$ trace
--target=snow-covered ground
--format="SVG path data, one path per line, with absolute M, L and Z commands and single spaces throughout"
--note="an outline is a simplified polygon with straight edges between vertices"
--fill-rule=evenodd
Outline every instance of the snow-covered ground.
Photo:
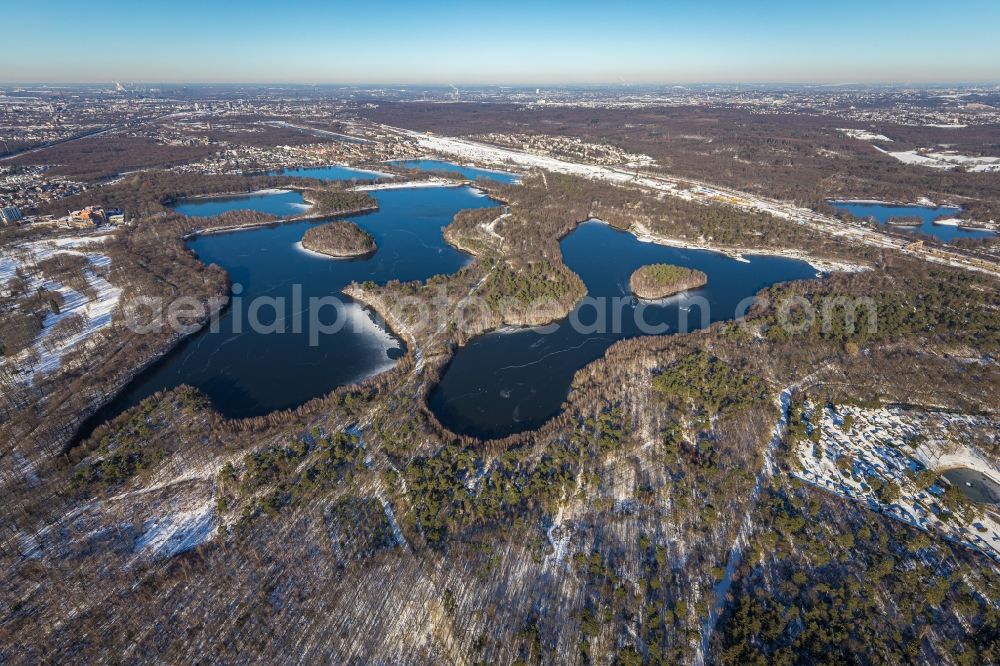
M 842 405 L 832 409 L 807 404 L 811 429 L 819 428 L 819 441 L 807 440 L 799 443 L 797 454 L 802 467 L 794 472 L 798 478 L 824 490 L 861 502 L 889 516 L 981 551 L 1000 561 L 1000 526 L 995 507 L 990 510 L 984 507 L 943 518 L 945 513 L 939 499 L 943 490 L 938 484 L 920 489 L 916 479 L 918 471 L 925 469 L 941 472 L 958 467 L 968 467 L 1000 482 L 1000 467 L 963 442 L 973 441 L 977 433 L 995 433 L 999 423 L 992 418 L 951 413 L 909 411 L 897 408 L 869 409 Z M 899 497 L 889 505 L 881 501 L 874 488 L 884 481 L 899 487 Z
M 0 254 L 0 290 L 6 289 L 8 282 L 16 276 L 18 269 L 23 269 L 29 277 L 28 290 L 44 289 L 59 293 L 63 300 L 58 312 L 48 313 L 43 322 L 43 327 L 31 346 L 16 357 L 0 359 L 0 364 L 10 365 L 16 368 L 25 382 L 30 384 L 37 372 L 51 372 L 60 368 L 64 355 L 110 324 L 121 296 L 121 289 L 114 286 L 94 269 L 106 269 L 110 264 L 110 259 L 99 251 L 99 245 L 109 237 L 108 232 L 93 235 L 46 239 L 20 244 Z M 58 255 L 84 256 L 90 264 L 82 273 L 94 298 L 42 276 L 34 276 L 32 270 L 39 262 Z M 80 330 L 60 339 L 53 339 L 51 334 L 56 324 L 72 316 L 79 316 L 83 322 Z
M 269 196 L 287 194 L 293 192 L 293 190 L 278 188 L 266 188 L 248 192 L 217 193 L 198 195 L 194 195 L 183 198 L 187 201 L 202 200 L 227 199 L 248 198 L 262 196 Z
M 972 220 L 957 218 L 947 218 L 943 219 L 932 220 L 934 225 L 961 227 L 965 229 L 983 229 L 992 230 L 989 225 L 982 225 Z
M 405 181 L 364 185 L 352 188 L 353 191 L 367 191 L 365 192 L 398 189 L 440 187 L 458 187 L 462 184 L 452 180 L 440 178 L 430 178 L 425 180 L 411 181 Z
M 502 243 L 504 239 L 502 235 L 498 234 L 495 229 L 498 223 L 505 219 L 511 217 L 511 213 L 504 213 L 487 223 L 480 224 L 480 227 L 489 235 Z
M 147 520 L 143 525 L 144 533 L 136 540 L 135 551 L 154 559 L 167 558 L 193 548 L 209 540 L 216 529 L 216 516 L 213 506 L 209 501 L 186 510 Z
M 839 131 L 852 138 L 868 141 L 893 142 L 893 140 L 884 135 L 862 129 L 838 128 Z
M 960 167 L 970 172 L 989 173 L 1000 173 L 1000 157 L 987 157 L 967 156 L 949 151 L 936 152 L 919 150 L 901 151 L 887 151 L 875 146 L 877 150 L 892 157 L 905 164 L 944 170 L 952 170 Z
M 415 140 L 422 149 L 435 153 L 453 155 L 479 166 L 486 164 L 507 168 L 516 167 L 542 169 L 558 173 L 563 173 L 592 178 L 605 179 L 623 183 L 634 179 L 634 173 L 619 172 L 609 167 L 576 163 L 538 154 L 513 150 L 465 140 L 435 135 L 428 135 L 417 132 L 404 132 Z
M 819 259 L 805 253 L 792 250 L 776 250 L 768 251 L 760 249 L 748 249 L 722 252 L 735 260 L 747 263 L 751 261 L 745 255 L 759 255 L 780 256 L 798 259 L 810 264 L 821 275 L 835 272 L 856 273 L 871 270 L 870 266 L 848 262 L 824 259 Z M 633 232 L 639 242 L 654 243 L 674 247 L 719 251 L 718 249 L 702 243 L 692 243 L 664 237 L 654 234 L 644 225 L 640 223 L 633 228 Z
M 396 544 L 400 546 L 409 546 L 397 521 L 391 504 L 383 497 L 378 497 L 379 501 L 385 514 L 386 519 L 392 532 Z
M 759 211 L 806 226 L 822 233 L 873 247 L 901 250 L 918 256 L 926 261 L 996 276 L 1000 271 L 994 264 L 938 248 L 928 250 L 913 248 L 908 240 L 890 236 L 862 225 L 850 225 L 837 218 L 785 202 L 727 188 L 661 174 L 653 175 L 611 167 L 575 162 L 457 138 L 422 133 L 383 125 L 385 131 L 397 133 L 414 141 L 422 150 L 484 166 L 494 166 L 522 171 L 538 169 L 543 177 L 546 171 L 566 174 L 623 185 L 635 186 L 650 191 L 706 204 L 730 205 L 741 209 Z

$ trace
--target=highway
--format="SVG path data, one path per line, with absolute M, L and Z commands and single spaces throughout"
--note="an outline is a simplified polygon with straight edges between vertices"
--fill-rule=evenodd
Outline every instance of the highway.
M 764 212 L 808 227 L 821 233 L 877 248 L 896 250 L 931 262 L 1000 278 L 1000 264 L 987 258 L 948 248 L 920 244 L 864 226 L 850 224 L 838 218 L 775 199 L 753 195 L 733 189 L 690 179 L 663 175 L 653 175 L 620 168 L 573 162 L 548 156 L 461 139 L 435 135 L 382 125 L 384 130 L 410 139 L 429 151 L 483 164 L 546 170 L 643 188 L 647 190 L 706 204 L 727 205 L 742 209 Z

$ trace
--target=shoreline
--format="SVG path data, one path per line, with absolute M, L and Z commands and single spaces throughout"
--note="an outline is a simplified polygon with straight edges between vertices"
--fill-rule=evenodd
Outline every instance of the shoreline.
M 947 202 L 937 203 L 927 199 L 920 201 L 913 202 L 889 201 L 874 199 L 831 199 L 825 200 L 829 203 L 845 204 L 874 205 L 915 208 L 932 208 L 936 209 L 945 208 L 954 208 L 960 211 L 965 209 L 961 204 Z
M 375 315 L 372 319 L 375 326 L 383 329 L 390 336 L 403 342 L 405 346 L 404 354 L 398 359 L 394 359 L 394 367 L 406 356 L 412 353 L 415 361 L 418 365 L 423 358 L 415 336 L 405 324 L 397 318 L 391 308 L 387 307 L 381 298 L 370 294 L 359 284 L 353 282 L 341 288 L 341 292 Z
M 989 232 L 994 234 L 998 234 L 998 230 L 989 227 L 981 226 L 973 226 L 965 222 L 967 221 L 960 218 L 944 218 L 930 221 L 934 225 L 947 226 L 969 231 L 978 232 Z
M 109 406 L 141 375 L 166 357 L 187 340 L 205 329 L 211 322 L 213 318 L 226 310 L 231 305 L 232 295 L 230 284 L 225 293 L 225 302 L 209 312 L 196 328 L 186 333 L 176 333 L 158 352 L 151 355 L 140 364 L 124 374 L 121 379 L 115 383 L 111 390 L 98 399 L 93 410 L 73 426 L 72 433 L 62 447 L 62 453 L 66 454 L 89 440 L 98 428 L 112 421 L 122 414 L 135 407 L 148 397 L 114 415 L 106 417 L 100 415 L 101 411 Z M 92 420 L 99 418 L 99 422 L 94 423 L 87 433 L 83 434 L 84 429 Z
M 265 172 L 265 175 L 276 177 L 303 178 L 314 178 L 311 176 L 300 176 L 290 175 L 284 172 L 295 171 L 300 171 L 318 169 L 339 168 L 362 172 L 363 175 L 369 175 L 379 178 L 396 178 L 400 177 L 396 174 L 361 167 L 357 167 L 346 164 L 330 163 L 318 165 L 307 165 L 289 166 L 281 167 L 280 171 L 276 170 Z M 328 181 L 331 182 L 350 182 L 350 179 Z M 366 180 L 360 174 L 357 180 Z
M 349 191 L 365 191 L 365 192 L 397 189 L 418 188 L 443 187 L 453 188 L 466 186 L 471 187 L 476 187 L 468 181 L 459 181 L 436 178 L 430 178 L 425 180 L 407 181 L 366 185 L 362 185 L 354 187 Z
M 267 188 L 246 192 L 229 192 L 205 194 L 186 196 L 175 199 L 171 199 L 169 203 L 174 204 L 181 201 L 198 200 L 225 199 L 238 198 L 247 198 L 255 196 L 269 196 L 285 194 L 297 191 L 297 189 L 285 187 L 286 188 Z M 164 205 L 169 208 L 169 204 Z
M 253 222 L 236 225 L 229 225 L 217 227 L 210 227 L 194 230 L 182 236 L 182 240 L 186 240 L 200 236 L 221 233 L 235 232 L 269 226 L 306 221 L 348 216 L 379 211 L 379 207 L 375 206 L 330 213 L 309 213 L 298 216 L 265 221 Z
M 363 259 L 373 256 L 378 250 L 377 246 L 363 252 L 343 254 L 335 254 L 331 252 L 325 252 L 321 250 L 309 248 L 300 240 L 295 245 L 296 247 L 314 255 L 318 255 L 329 259 L 338 260 L 356 260 Z
M 304 246 L 301 240 L 292 245 L 297 250 L 307 255 L 328 260 L 334 260 L 349 261 L 369 258 L 377 252 L 377 248 L 363 254 L 343 255 L 338 255 L 328 254 L 317 250 L 313 250 Z
M 384 160 L 382 163 L 394 166 L 393 162 L 423 161 L 436 161 L 445 162 L 452 165 L 464 168 L 469 168 L 492 173 L 505 175 L 517 178 L 517 182 L 512 184 L 519 184 L 525 174 L 494 167 L 484 167 L 468 161 L 457 161 L 438 154 L 430 153 L 424 153 L 423 155 L 413 158 Z
M 814 257 L 800 250 L 769 248 L 721 248 L 657 235 L 653 233 L 641 223 L 633 224 L 626 232 L 633 234 L 639 241 L 679 248 L 715 252 L 744 263 L 751 263 L 747 256 L 777 256 L 806 262 L 818 272 L 826 274 L 836 272 L 854 273 L 871 270 L 870 266 L 863 264 L 831 259 L 825 259 Z M 604 220 L 593 220 L 608 224 Z
M 631 293 L 636 299 L 650 303 L 662 302 L 677 296 L 704 288 L 708 282 L 708 276 L 701 271 L 684 267 L 679 267 L 689 271 L 688 279 L 675 280 L 673 284 L 639 285 L 635 283 L 637 279 L 641 280 L 644 271 L 648 271 L 652 266 L 662 266 L 666 264 L 649 264 L 636 269 L 630 277 L 629 285 Z
M 866 227 L 845 224 L 839 218 L 785 201 L 751 194 L 735 189 L 671 175 L 661 172 L 642 174 L 566 160 L 454 137 L 419 132 L 382 124 L 385 130 L 413 140 L 423 150 L 476 160 L 486 164 L 504 164 L 512 162 L 528 171 L 535 169 L 573 175 L 620 185 L 635 185 L 642 189 L 708 204 L 713 200 L 723 198 L 731 199 L 727 204 L 737 208 L 760 211 L 804 225 L 822 234 L 876 248 L 892 248 L 912 255 L 928 262 L 989 275 L 995 277 L 1000 276 L 1000 269 L 994 261 L 944 249 L 912 247 L 912 242 Z
M 939 210 L 944 209 L 955 209 L 957 215 L 965 211 L 964 205 L 949 202 L 937 203 L 928 200 L 913 202 L 888 201 L 871 199 L 827 199 L 828 204 L 853 204 L 867 206 L 881 206 L 901 208 L 914 208 Z M 931 224 L 936 225 L 956 227 L 963 230 L 985 232 L 1000 233 L 998 229 L 958 217 L 950 217 L 939 220 L 930 220 Z M 903 225 L 886 222 L 885 226 L 922 226 L 917 224 L 911 225 Z

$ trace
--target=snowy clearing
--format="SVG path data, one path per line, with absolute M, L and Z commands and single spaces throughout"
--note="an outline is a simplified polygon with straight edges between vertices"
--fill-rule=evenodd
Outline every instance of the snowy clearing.
M 660 174 L 641 174 L 635 171 L 564 160 L 476 142 L 470 140 L 429 134 L 383 125 L 384 130 L 412 139 L 422 150 L 483 165 L 524 171 L 534 169 L 577 176 L 622 185 L 634 186 L 651 191 L 709 205 L 716 204 L 727 205 L 746 210 L 755 210 L 808 227 L 825 234 L 872 247 L 897 249 L 917 256 L 926 261 L 996 276 L 1000 271 L 994 264 L 938 248 L 928 250 L 912 247 L 908 240 L 890 236 L 864 226 L 845 224 L 842 220 L 790 203 L 751 194 L 728 188 Z
M 839 131 L 852 138 L 860 140 L 886 142 L 893 142 L 893 140 L 884 135 L 862 129 L 838 128 Z
M 154 559 L 167 558 L 198 546 L 211 538 L 216 528 L 215 512 L 211 503 L 206 503 L 184 511 L 168 514 L 145 521 L 143 534 L 136 540 L 135 551 Z
M 374 191 L 414 188 L 443 187 L 458 187 L 464 184 L 454 180 L 450 180 L 441 178 L 430 178 L 425 180 L 384 183 L 365 185 L 354 187 L 351 191 L 365 191 L 367 192 Z
M 852 406 L 820 407 L 806 403 L 811 438 L 798 443 L 797 455 L 802 467 L 793 474 L 805 482 L 840 496 L 865 503 L 873 510 L 980 551 L 1000 562 L 1000 516 L 995 505 L 966 504 L 960 509 L 948 508 L 943 500 L 949 485 L 935 477 L 949 469 L 964 467 L 977 471 L 996 481 L 1000 481 L 1000 468 L 963 442 L 971 442 L 984 433 L 996 433 L 998 422 L 988 417 L 949 413 L 911 411 L 900 408 L 867 409 Z
M 981 173 L 1000 173 L 1000 157 L 983 157 L 967 156 L 948 151 L 942 152 L 934 152 L 917 150 L 890 152 L 873 145 L 880 152 L 892 157 L 905 164 L 944 170 L 963 168 L 967 171 Z
M 0 359 L 0 367 L 11 366 L 24 382 L 30 385 L 36 373 L 50 373 L 59 369 L 66 354 L 112 322 L 122 291 L 98 273 L 98 269 L 104 272 L 110 265 L 110 258 L 98 252 L 78 249 L 103 243 L 111 234 L 102 233 L 88 236 L 47 239 L 21 244 L 0 254 L 0 288 L 5 288 L 20 270 L 27 276 L 27 291 L 42 289 L 59 294 L 63 301 L 58 310 L 46 314 L 41 331 L 29 347 L 15 357 Z M 73 255 L 85 257 L 89 266 L 81 271 L 91 294 L 84 294 L 58 282 L 48 279 L 33 269 L 41 262 L 58 255 Z M 56 337 L 52 335 L 56 325 L 71 317 L 79 317 L 81 325 L 67 335 Z

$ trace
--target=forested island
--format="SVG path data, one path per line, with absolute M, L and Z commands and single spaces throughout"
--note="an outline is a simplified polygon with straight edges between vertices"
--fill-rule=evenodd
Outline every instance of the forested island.
M 378 208 L 378 202 L 366 192 L 308 189 L 303 194 L 303 198 L 312 205 L 309 216 L 340 215 L 351 213 L 372 211 Z
M 963 239 L 963 252 L 910 250 L 881 226 L 812 225 L 763 210 L 824 205 L 831 196 L 904 201 L 969 197 L 970 219 L 995 219 L 995 174 L 937 170 L 904 164 L 836 128 L 871 124 L 810 113 L 759 114 L 732 108 L 587 108 L 455 103 L 356 103 L 339 112 L 281 93 L 281 100 L 185 123 L 174 117 L 101 135 L 18 156 L 27 171 L 7 174 L 38 216 L 94 205 L 125 208 L 128 223 L 82 230 L 40 224 L 0 225 L 0 444 L 10 468 L 0 488 L 6 588 L 0 640 L 9 661 L 106 660 L 109 653 L 182 662 L 248 654 L 247 661 L 301 660 L 520 663 L 997 663 L 1000 619 L 994 509 L 967 502 L 934 468 L 944 454 L 1000 465 L 1000 304 L 994 240 Z M 473 257 L 428 278 L 351 283 L 342 291 L 386 322 L 382 329 L 405 343 L 381 371 L 291 407 L 244 418 L 226 416 L 205 392 L 186 384 L 157 392 L 121 413 L 97 411 L 160 358 L 214 342 L 209 324 L 223 308 L 243 312 L 232 287 L 247 280 L 198 250 L 258 242 L 239 233 L 186 242 L 197 234 L 272 226 L 256 235 L 306 243 L 306 228 L 344 247 L 328 223 L 378 203 L 355 184 L 268 174 L 291 162 L 375 164 L 425 155 L 430 130 L 448 134 L 539 132 L 521 141 L 572 161 L 578 173 L 528 169 L 518 185 L 483 183 L 497 205 L 457 212 L 443 238 Z M 743 317 L 686 333 L 630 337 L 604 348 L 596 332 L 556 415 L 540 426 L 491 440 L 451 431 L 429 403 L 460 355 L 489 336 L 505 346 L 536 332 L 504 329 L 567 319 L 589 291 L 571 237 L 595 218 L 643 240 L 741 255 L 772 254 L 832 261 L 845 269 L 765 287 Z M 315 224 L 279 227 L 284 215 L 244 209 L 195 218 L 172 208 L 182 198 L 279 190 L 302 192 Z M 994 145 L 991 126 L 946 128 L 890 126 L 895 151 L 948 140 L 969 149 Z M 631 291 L 644 299 L 696 288 L 645 253 Z M 596 168 L 624 150 L 647 153 L 667 166 L 639 165 L 629 182 Z M 498 381 L 476 400 L 523 421 L 529 406 Z M 429 207 L 478 202 L 442 185 L 411 193 Z M 749 191 L 732 200 L 694 182 L 658 190 L 653 179 L 676 175 Z M 138 332 L 158 315 L 140 304 L 162 302 L 181 325 Z M 141 105 L 142 99 L 98 92 L 86 104 Z M 542 344 L 514 361 L 553 368 Z M 299 130 L 268 125 L 291 109 L 302 113 Z M 391 254 L 394 237 L 373 220 L 379 253 Z M 330 365 L 288 366 L 299 378 L 330 371 Z M 297 280 L 304 266 L 266 257 Z M 554 376 L 540 373 L 530 388 L 550 392 Z M 897 103 L 908 119 L 917 99 L 907 92 Z M 377 190 L 385 208 L 409 199 Z M 594 242 L 584 247 L 606 263 L 610 254 Z M 330 138 L 348 128 L 366 143 Z M 51 175 L 87 178 L 86 190 Z M 944 102 L 935 92 L 929 112 L 939 117 Z M 471 140 L 447 141 L 452 150 L 470 150 Z M 761 209 L 732 204 L 750 196 Z M 807 105 L 827 98 L 810 88 Z M 369 116 L 412 131 L 368 123 Z M 44 201 L 54 187 L 71 194 Z
M 372 236 L 351 222 L 343 221 L 337 221 L 308 229 L 302 237 L 302 246 L 306 249 L 337 258 L 350 258 L 368 255 L 376 251 L 376 244 Z
M 700 271 L 670 264 L 651 264 L 639 268 L 632 275 L 630 279 L 630 289 L 635 296 L 642 299 L 661 299 L 685 291 L 701 287 L 707 284 L 707 275 Z

